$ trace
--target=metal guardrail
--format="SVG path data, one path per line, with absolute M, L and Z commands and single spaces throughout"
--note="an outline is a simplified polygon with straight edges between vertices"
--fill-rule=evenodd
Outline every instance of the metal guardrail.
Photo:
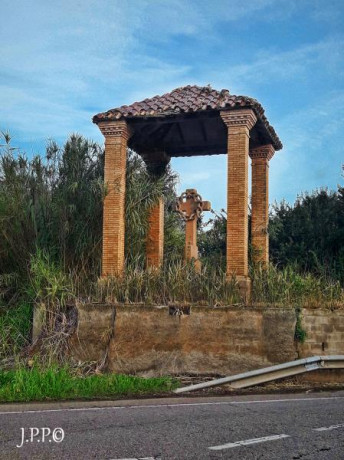
M 297 360 L 257 370 L 247 372 L 202 383 L 188 386 L 174 390 L 174 393 L 182 393 L 226 384 L 230 384 L 232 388 L 239 389 L 267 382 L 277 379 L 288 377 L 307 372 L 319 369 L 337 369 L 344 368 L 344 355 L 332 355 L 327 356 L 316 356 Z

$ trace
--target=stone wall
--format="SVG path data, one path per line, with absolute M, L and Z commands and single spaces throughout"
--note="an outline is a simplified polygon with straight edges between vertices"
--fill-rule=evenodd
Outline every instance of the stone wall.
M 293 310 L 283 310 L 193 307 L 190 315 L 177 316 L 169 314 L 168 308 L 154 308 L 142 307 L 130 308 L 125 307 L 117 309 L 114 341 L 111 342 L 109 353 L 110 369 L 116 372 L 137 372 L 153 375 L 172 373 L 230 374 L 294 359 L 296 355 L 293 338 L 296 318 Z
M 76 332 L 72 337 L 70 344 L 71 351 L 75 358 L 81 361 L 100 361 L 104 359 L 111 341 L 114 335 L 115 325 L 116 310 L 115 306 L 100 304 L 87 304 L 83 305 L 79 304 L 77 308 L 78 312 L 78 323 Z
M 300 358 L 322 355 L 334 355 L 339 354 L 344 355 L 344 310 L 332 311 L 328 309 L 303 309 L 301 312 L 301 324 L 303 329 L 306 333 L 306 338 L 303 344 L 297 344 L 298 354 Z M 344 382 L 344 373 L 343 369 L 322 370 L 306 373 L 297 379 L 301 381 L 326 383 L 331 382 Z
M 228 375 L 255 369 L 304 357 L 329 354 L 344 354 L 344 310 L 333 311 L 321 309 L 302 309 L 301 314 L 301 324 L 307 335 L 304 344 L 295 342 L 296 311 L 292 308 L 191 307 L 190 314 L 176 315 L 167 307 L 119 306 L 95 304 L 78 305 L 78 328 L 71 341 L 71 347 L 74 357 L 82 361 L 99 361 L 107 359 L 109 371 L 125 373 L 136 373 L 141 375 L 196 374 Z
M 306 339 L 304 343 L 298 347 L 299 351 L 300 357 L 306 357 L 316 355 L 344 354 L 344 310 L 340 310 L 332 311 L 328 309 L 302 309 L 301 314 L 301 324 L 306 333 Z
M 97 305 L 78 305 L 78 327 L 71 344 L 74 356 L 80 360 L 102 360 L 107 353 L 109 368 L 113 371 L 157 375 L 169 373 L 222 374 L 235 373 L 295 359 L 297 355 L 294 339 L 296 317 L 294 309 L 252 308 L 225 307 L 221 308 L 193 307 L 190 315 L 170 315 L 168 307 L 157 307 Z

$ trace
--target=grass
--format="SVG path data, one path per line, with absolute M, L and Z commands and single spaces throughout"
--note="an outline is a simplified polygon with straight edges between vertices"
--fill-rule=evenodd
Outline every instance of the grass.
M 112 398 L 120 396 L 126 396 L 167 392 L 176 387 L 177 383 L 169 377 L 151 378 L 145 378 L 123 375 L 107 374 L 83 376 L 77 375 L 70 369 L 66 367 L 59 368 L 52 366 L 45 369 L 34 367 L 30 369 L 20 367 L 14 370 L 4 371 L 0 371 L 0 402 L 41 401 L 51 400 L 84 399 Z
M 17 354 L 23 347 L 29 343 L 29 337 L 31 328 L 32 316 L 32 307 L 26 302 L 18 303 L 20 304 L 4 307 L 0 307 L 0 359 L 12 355 Z
M 71 294 L 75 298 L 83 298 L 87 301 L 117 303 L 141 303 L 145 305 L 159 305 L 173 302 L 215 306 L 220 305 L 242 305 L 235 280 L 226 281 L 226 275 L 220 268 L 204 265 L 201 272 L 197 272 L 192 264 L 177 262 L 166 264 L 162 270 L 144 270 L 138 267 L 128 266 L 124 277 L 103 279 L 83 286 L 74 279 L 70 279 L 71 284 L 65 289 L 67 277 L 41 268 L 50 261 L 43 261 L 39 267 L 39 278 L 36 270 L 31 281 L 30 302 L 21 301 L 15 306 L 0 307 L 0 367 L 2 358 L 11 358 L 14 363 L 16 357 L 29 342 L 31 323 L 31 303 L 46 302 L 51 310 L 66 315 L 65 304 Z M 173 379 L 168 377 L 146 379 L 134 376 L 102 374 L 83 375 L 81 371 L 66 366 L 42 365 L 35 361 L 31 369 L 20 365 L 8 370 L 0 370 L 0 402 L 110 398 L 167 392 L 178 385 Z M 281 269 L 271 264 L 267 267 L 258 266 L 251 269 L 252 287 L 252 306 L 270 306 L 302 308 L 344 308 L 344 292 L 339 282 L 323 276 L 317 276 L 307 273 L 302 273 L 292 266 Z M 48 334 L 43 341 L 49 345 L 40 349 L 45 356 L 47 348 L 56 359 L 57 342 L 54 337 L 68 337 L 67 333 L 56 320 L 47 330 Z M 295 338 L 302 342 L 305 338 L 300 316 L 297 325 Z M 68 362 L 68 356 L 63 352 L 62 364 Z
M 150 269 L 145 270 L 139 267 L 133 266 L 127 267 L 124 277 L 102 279 L 93 285 L 86 297 L 95 302 L 124 303 L 143 303 L 147 305 L 158 305 L 176 302 L 180 303 L 203 304 L 212 306 L 219 305 L 231 305 L 240 303 L 240 295 L 234 281 L 228 281 L 224 272 L 205 265 L 198 273 L 192 263 L 185 263 L 178 260 L 165 265 L 162 270 Z
M 135 303 L 141 303 L 145 305 L 158 305 L 176 302 L 198 305 L 220 306 L 243 305 L 235 279 L 230 280 L 226 279 L 226 274 L 221 268 L 204 264 L 200 272 L 196 272 L 194 265 L 181 262 L 173 262 L 165 265 L 161 271 L 155 270 L 145 270 L 139 267 L 128 266 L 123 278 L 114 278 L 102 279 L 90 286 L 89 291 L 84 297 L 95 302 L 120 303 L 126 304 Z M 333 307 L 338 308 L 344 306 L 344 291 L 339 282 L 324 276 L 316 276 L 306 272 L 302 273 L 296 267 L 290 266 L 283 268 L 270 264 L 266 268 L 260 265 L 251 268 L 250 275 L 252 282 L 252 297 L 251 304 L 259 306 L 292 306 L 316 308 L 323 307 Z
M 281 269 L 271 264 L 265 270 L 261 265 L 251 270 L 252 284 L 252 298 L 253 304 L 258 304 L 266 306 L 292 306 L 314 308 L 339 308 L 344 306 L 344 291 L 340 284 L 340 282 L 324 276 L 316 276 L 306 272 L 302 273 L 291 265 Z

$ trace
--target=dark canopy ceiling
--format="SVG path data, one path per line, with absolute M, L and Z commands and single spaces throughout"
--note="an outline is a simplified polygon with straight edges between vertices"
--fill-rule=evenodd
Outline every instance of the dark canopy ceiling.
M 130 127 L 132 134 L 128 142 L 128 146 L 145 157 L 154 152 L 165 152 L 169 157 L 184 156 L 221 154 L 227 153 L 227 129 L 220 115 L 220 111 L 229 110 L 237 110 L 243 108 L 251 108 L 257 116 L 257 122 L 250 134 L 250 148 L 271 143 L 277 151 L 283 147 L 275 131 L 268 121 L 264 114 L 264 110 L 258 101 L 249 97 L 231 95 L 227 90 L 217 91 L 209 87 L 187 86 L 175 90 L 162 96 L 157 96 L 128 106 L 124 106 L 93 116 L 93 122 L 95 123 L 125 119 Z

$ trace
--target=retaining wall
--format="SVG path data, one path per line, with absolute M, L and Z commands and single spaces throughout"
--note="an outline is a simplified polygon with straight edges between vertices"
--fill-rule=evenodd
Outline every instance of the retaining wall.
M 71 341 L 71 349 L 75 358 L 84 361 L 95 360 L 106 360 L 110 371 L 125 373 L 136 373 L 141 375 L 192 374 L 210 374 L 227 375 L 263 367 L 288 361 L 302 357 L 325 354 L 344 354 L 344 310 L 333 311 L 320 309 L 314 310 L 301 309 L 301 324 L 307 335 L 303 345 L 295 341 L 296 310 L 292 308 L 210 307 L 192 307 L 189 315 L 170 315 L 171 309 L 167 307 L 121 306 L 93 304 L 78 305 L 78 328 Z

